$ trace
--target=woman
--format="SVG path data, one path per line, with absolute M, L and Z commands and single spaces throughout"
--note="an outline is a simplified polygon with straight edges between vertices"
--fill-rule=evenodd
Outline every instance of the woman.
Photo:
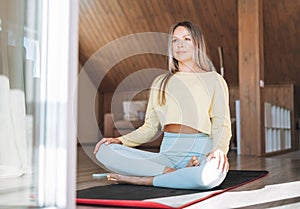
M 205 43 L 201 32 L 192 22 L 184 21 L 176 24 L 170 29 L 169 48 L 169 74 L 159 76 L 154 81 L 152 85 L 144 123 L 140 128 L 126 135 L 116 138 L 104 138 L 97 143 L 94 153 L 101 164 L 113 172 L 107 176 L 108 180 L 114 183 L 127 183 L 131 184 L 184 189 L 195 189 L 204 190 L 219 186 L 225 178 L 229 168 L 227 156 L 231 134 L 231 127 L 228 100 L 228 89 L 225 81 L 215 70 L 206 53 Z M 164 130 L 164 136 L 159 153 L 153 153 L 130 148 L 149 141 L 157 133 L 159 125 Z

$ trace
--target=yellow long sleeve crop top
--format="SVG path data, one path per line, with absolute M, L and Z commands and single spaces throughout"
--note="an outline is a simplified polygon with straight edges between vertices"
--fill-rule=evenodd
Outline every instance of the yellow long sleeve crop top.
M 181 72 L 176 72 L 170 79 L 167 84 L 165 92 L 166 98 L 165 105 L 159 105 L 158 100 L 159 87 L 162 80 L 165 75 L 161 75 L 156 78 L 152 84 L 149 99 L 145 116 L 145 122 L 141 127 L 134 131 L 118 138 L 124 144 L 122 145 L 133 147 L 150 141 L 156 134 L 160 125 L 163 129 L 166 124 L 180 124 L 191 127 L 203 133 L 208 134 L 213 141 L 213 150 L 219 149 L 226 153 L 228 152 L 231 135 L 231 126 L 229 104 L 228 87 L 223 77 L 216 72 L 195 73 Z

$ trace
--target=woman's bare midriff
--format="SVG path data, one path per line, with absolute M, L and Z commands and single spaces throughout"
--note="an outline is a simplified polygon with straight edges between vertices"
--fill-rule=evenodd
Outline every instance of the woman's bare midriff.
M 166 132 L 174 133 L 178 133 L 191 134 L 200 133 L 199 131 L 195 129 L 188 126 L 183 125 L 179 124 L 167 124 L 169 125 L 165 125 L 164 130 Z

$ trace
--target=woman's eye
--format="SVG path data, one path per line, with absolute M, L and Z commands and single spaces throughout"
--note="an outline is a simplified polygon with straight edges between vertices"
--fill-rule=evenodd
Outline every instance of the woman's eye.
M 187 41 L 191 41 L 191 38 L 187 37 L 184 39 Z
M 179 40 L 177 39 L 172 39 L 172 42 L 175 43 Z

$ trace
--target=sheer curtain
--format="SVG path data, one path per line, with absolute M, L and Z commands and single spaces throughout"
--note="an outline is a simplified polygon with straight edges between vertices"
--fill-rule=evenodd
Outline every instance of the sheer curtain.
M 26 124 L 25 92 L 25 82 L 24 77 L 25 73 L 24 68 L 25 59 L 24 36 L 25 10 L 25 3 L 28 1 L 20 0 L 0 0 L 0 45 L 1 49 L 0 54 L 0 178 L 10 178 L 20 176 L 26 172 L 28 165 L 28 140 L 26 128 Z
M 78 0 L 0 0 L 0 205 L 12 206 L 19 205 L 35 205 L 43 207 L 75 208 L 76 174 L 77 93 L 78 53 Z
M 4 75 L 8 77 L 10 82 L 10 88 L 24 90 L 24 67 L 25 53 L 23 41 L 24 39 L 25 8 L 25 0 L 0 0 L 0 16 L 1 20 L 0 43 L 1 49 L 0 70 L 0 74 Z

